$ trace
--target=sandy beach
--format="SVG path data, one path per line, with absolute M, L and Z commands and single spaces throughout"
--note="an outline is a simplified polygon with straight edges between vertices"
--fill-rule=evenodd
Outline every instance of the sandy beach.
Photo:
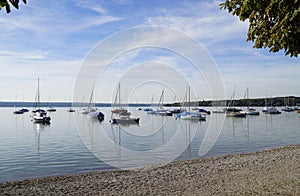
M 293 145 L 279 148 L 251 153 L 193 160 L 174 162 L 164 165 L 160 165 L 142 168 L 137 170 L 119 171 L 110 171 L 89 173 L 67 176 L 60 176 L 40 178 L 14 182 L 0 183 L 0 195 L 102 195 L 262 195 L 260 194 L 300 195 L 300 145 Z

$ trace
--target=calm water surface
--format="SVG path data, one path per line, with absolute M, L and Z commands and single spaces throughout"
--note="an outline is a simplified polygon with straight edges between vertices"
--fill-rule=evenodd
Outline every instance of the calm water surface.
M 116 169 L 115 167 L 128 168 L 156 163 L 173 160 L 182 160 L 199 158 L 199 150 L 208 127 L 224 123 L 215 143 L 204 157 L 208 157 L 249 152 L 281 146 L 300 143 L 300 115 L 294 112 L 275 115 L 266 115 L 261 113 L 260 116 L 249 116 L 245 118 L 224 118 L 224 114 L 210 114 L 205 122 L 177 120 L 173 117 L 151 116 L 142 111 L 136 111 L 135 108 L 129 108 L 133 115 L 141 118 L 139 126 L 133 125 L 119 126 L 109 124 L 111 108 L 99 108 L 105 115 L 105 120 L 101 123 L 77 112 L 68 114 L 67 108 L 58 108 L 56 112 L 50 113 L 52 120 L 50 125 L 33 124 L 30 120 L 30 112 L 22 115 L 13 115 L 13 108 L 0 108 L 0 182 L 55 175 L 61 175 L 94 171 Z

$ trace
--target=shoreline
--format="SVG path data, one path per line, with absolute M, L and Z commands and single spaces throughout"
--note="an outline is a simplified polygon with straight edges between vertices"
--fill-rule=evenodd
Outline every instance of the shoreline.
M 254 194 L 288 194 L 295 195 L 300 194 L 300 144 L 254 152 L 216 157 L 173 162 L 162 165 L 147 166 L 143 168 L 134 170 L 125 170 L 103 171 L 70 175 L 66 176 L 54 176 L 0 183 L 0 195 L 28 195 L 65 194 L 80 195 L 84 194 L 95 195 L 163 195 L 204 195 L 227 194 L 241 195 Z

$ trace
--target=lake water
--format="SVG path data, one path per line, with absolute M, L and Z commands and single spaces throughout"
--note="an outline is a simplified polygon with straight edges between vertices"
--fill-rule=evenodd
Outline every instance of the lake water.
M 248 116 L 244 118 L 225 118 L 223 114 L 208 114 L 206 122 L 178 120 L 173 117 L 166 117 L 149 115 L 143 111 L 138 111 L 133 108 L 129 108 L 133 115 L 141 118 L 139 126 L 135 125 L 118 126 L 109 124 L 111 108 L 99 108 L 105 115 L 105 120 L 101 123 L 97 120 L 90 119 L 85 115 L 78 113 L 68 113 L 66 108 L 57 108 L 56 112 L 49 113 L 52 119 L 51 125 L 34 124 L 30 120 L 30 112 L 22 115 L 13 115 L 13 108 L 0 108 L 0 182 L 25 179 L 45 176 L 62 175 L 103 170 L 107 170 L 123 168 L 132 168 L 177 160 L 193 159 L 201 157 L 210 157 L 249 152 L 287 145 L 300 143 L 300 115 L 294 112 L 275 115 L 267 115 L 262 113 L 258 116 Z M 200 157 L 199 153 L 200 146 L 205 148 Z M 261 111 L 262 107 L 257 109 Z

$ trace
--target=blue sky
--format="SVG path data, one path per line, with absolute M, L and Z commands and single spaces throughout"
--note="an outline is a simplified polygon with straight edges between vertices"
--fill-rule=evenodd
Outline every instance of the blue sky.
M 240 22 L 237 18 L 218 8 L 220 1 L 194 1 L 190 0 L 184 1 L 167 0 L 163 1 L 154 0 L 150 1 L 118 0 L 103 1 L 99 0 L 75 0 L 47 1 L 30 0 L 26 5 L 21 5 L 19 10 L 13 9 L 10 14 L 6 14 L 5 10 L 1 10 L 0 15 L 0 101 L 14 101 L 17 95 L 18 100 L 32 101 L 34 100 L 38 76 L 41 80 L 41 96 L 43 101 L 48 101 L 51 94 L 51 101 L 72 101 L 74 84 L 81 66 L 88 54 L 102 41 L 118 32 L 134 27 L 140 26 L 155 25 L 172 28 L 191 36 L 206 48 L 211 57 L 218 67 L 223 79 L 227 98 L 231 95 L 236 85 L 236 98 L 242 98 L 248 85 L 252 97 L 280 96 L 291 95 L 300 96 L 299 85 L 300 62 L 298 58 L 291 58 L 284 55 L 282 51 L 278 53 L 269 53 L 268 49 L 252 49 L 252 42 L 246 42 L 247 22 Z M 167 50 L 147 48 L 126 52 L 113 61 L 107 69 L 100 84 L 94 84 L 83 92 L 82 99 L 87 99 L 94 85 L 96 89 L 96 102 L 110 102 L 113 98 L 117 84 L 122 77 L 129 84 L 128 78 L 139 88 L 134 91 L 126 92 L 125 82 L 122 83 L 129 102 L 149 102 L 153 93 L 156 101 L 165 87 L 166 93 L 166 101 L 180 100 L 184 96 L 186 87 L 186 78 L 200 82 L 193 90 L 202 92 L 193 94 L 193 99 L 208 99 L 212 98 L 203 78 L 193 75 L 185 59 Z M 156 82 L 144 81 L 145 86 L 142 79 L 154 74 Z M 178 83 L 178 89 L 168 89 L 167 83 Z M 182 65 L 178 70 L 174 71 L 173 64 Z M 161 83 L 159 78 L 169 79 Z M 171 42 L 177 42 L 175 37 Z M 128 70 L 129 65 L 135 65 Z

